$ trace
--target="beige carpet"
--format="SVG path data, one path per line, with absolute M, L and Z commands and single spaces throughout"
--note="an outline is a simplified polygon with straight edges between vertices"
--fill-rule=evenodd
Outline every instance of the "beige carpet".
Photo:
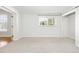
M 37 38 L 33 38 L 29 37 L 31 38 L 27 37 L 29 38 L 23 38 L 19 40 L 13 42 L 2 48 L 0 48 L 0 52 L 3 53 L 78 53 L 79 52 L 79 48 L 75 47 L 75 41 L 71 39 L 61 38 L 60 39 L 56 38 L 39 38 L 41 37 Z

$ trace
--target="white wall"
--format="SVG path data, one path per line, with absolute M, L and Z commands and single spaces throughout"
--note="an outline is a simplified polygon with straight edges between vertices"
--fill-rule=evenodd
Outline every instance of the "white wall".
M 76 16 L 75 19 L 75 40 L 76 38 L 75 42 L 77 47 L 79 47 L 79 6 L 77 9 L 76 7 L 75 13 L 76 11 L 75 16 Z
M 72 39 L 75 39 L 75 13 L 72 14 L 67 17 L 68 19 L 68 34 L 69 36 L 68 37 Z
M 43 27 L 39 26 L 39 22 L 38 17 L 37 15 L 30 15 L 25 14 L 21 15 L 21 18 L 22 16 L 21 21 L 20 25 L 21 23 L 21 29 L 20 27 L 21 31 L 21 36 L 26 37 L 67 37 L 67 33 L 68 29 L 67 28 L 67 22 L 68 24 L 67 20 L 68 21 L 67 19 L 60 16 L 54 16 L 55 18 L 55 25 L 51 27 Z

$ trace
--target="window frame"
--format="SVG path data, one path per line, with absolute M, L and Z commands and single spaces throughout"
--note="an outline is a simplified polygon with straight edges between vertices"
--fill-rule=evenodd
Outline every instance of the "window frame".
M 8 22 L 8 15 L 6 14 L 0 14 L 0 25 L 2 25 L 0 28 L 0 32 L 7 32 L 8 30 L 7 26 Z

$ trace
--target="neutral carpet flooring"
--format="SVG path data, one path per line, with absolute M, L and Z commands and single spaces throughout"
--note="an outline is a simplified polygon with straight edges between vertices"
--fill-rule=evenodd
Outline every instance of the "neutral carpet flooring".
M 71 39 L 63 38 L 47 38 L 49 37 L 45 38 L 43 38 L 37 37 L 39 38 L 26 37 L 28 38 L 23 38 L 19 40 L 15 41 L 12 42 L 7 45 L 7 46 L 0 48 L 0 52 L 3 53 L 78 53 L 79 52 L 79 48 L 75 47 L 75 41 Z

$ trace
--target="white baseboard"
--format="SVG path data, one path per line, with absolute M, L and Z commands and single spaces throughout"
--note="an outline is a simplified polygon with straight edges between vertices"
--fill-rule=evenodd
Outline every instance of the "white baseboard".
M 67 37 L 70 39 L 75 40 L 75 38 Z
M 23 37 L 22 37 L 19 39 L 24 38 L 52 38 L 63 39 L 70 39 L 67 37 L 35 37 L 29 36 L 31 37 L 27 36 L 28 37 L 25 36 Z

